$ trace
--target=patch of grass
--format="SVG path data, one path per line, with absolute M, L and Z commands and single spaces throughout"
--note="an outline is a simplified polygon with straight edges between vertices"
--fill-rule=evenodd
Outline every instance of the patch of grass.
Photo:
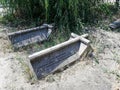
M 120 79 L 120 74 L 116 71 L 112 71 L 109 73 L 116 75 L 117 79 Z
M 24 59 L 19 56 L 16 56 L 16 60 L 18 60 L 22 67 L 22 69 L 23 69 L 25 74 L 28 75 L 28 80 L 33 80 L 34 78 L 34 77 L 33 73 L 32 73 L 30 68 L 28 64 L 24 61 Z
M 3 20 L 3 18 L 0 14 L 0 22 L 4 21 Z
M 53 34 L 52 32 L 50 36 L 46 41 L 42 42 L 36 43 L 23 47 L 17 50 L 22 51 L 27 50 L 25 51 L 29 54 L 33 54 L 32 53 L 40 51 L 45 49 L 56 45 L 63 42 L 68 40 L 70 38 L 70 34 L 65 33 L 67 32 L 63 32 L 57 30 L 53 31 Z
M 117 60 L 117 63 L 120 64 L 120 60 Z
M 105 72 L 103 73 L 112 74 L 116 76 L 117 77 L 115 78 L 120 80 L 120 73 L 119 75 L 118 71 L 108 71 L 108 69 L 104 68 L 101 69 Z
M 114 55 L 113 60 L 115 60 L 119 65 L 120 63 L 120 58 L 119 54 L 115 51 L 111 53 L 115 54 Z

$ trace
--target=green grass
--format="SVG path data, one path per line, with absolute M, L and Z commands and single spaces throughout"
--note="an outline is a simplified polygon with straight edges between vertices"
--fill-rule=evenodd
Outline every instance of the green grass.
M 70 37 L 70 35 L 67 35 L 68 34 L 64 35 L 65 34 L 65 32 L 56 31 L 56 32 L 51 34 L 51 36 L 48 39 L 48 40 L 40 43 L 30 44 L 32 45 L 26 46 L 27 47 L 21 48 L 20 50 L 23 50 L 23 49 L 26 50 L 28 54 L 29 54 L 36 52 L 46 49 L 47 48 L 54 46 L 63 42 L 69 40 Z M 66 35 L 67 35 L 67 36 Z M 68 37 L 67 37 L 68 36 Z
M 28 80 L 34 80 L 35 79 L 33 73 L 32 73 L 28 64 L 29 63 L 24 62 L 26 61 L 18 55 L 16 56 L 16 60 L 18 60 L 21 65 L 23 69 L 23 73 L 26 75 L 27 75 Z

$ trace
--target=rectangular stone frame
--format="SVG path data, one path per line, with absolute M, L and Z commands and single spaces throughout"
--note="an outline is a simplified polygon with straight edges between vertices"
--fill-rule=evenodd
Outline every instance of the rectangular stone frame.
M 85 35 L 79 36 L 73 33 L 71 35 L 71 39 L 55 46 L 49 48 L 41 51 L 39 52 L 37 52 L 29 56 L 31 67 L 32 65 L 32 70 L 35 75 L 37 79 L 41 79 L 41 78 L 46 76 L 52 73 L 53 73 L 58 70 L 78 60 L 84 59 L 87 54 L 91 51 L 90 48 L 90 42 L 89 40 L 85 38 L 85 37 L 89 36 L 87 34 Z
M 53 26 L 52 25 L 44 24 L 41 26 L 37 27 L 24 30 L 21 30 L 16 32 L 8 33 L 8 37 L 11 42 L 11 44 L 12 44 L 14 48 L 18 48 L 29 45 L 30 44 L 31 44 L 44 41 L 45 40 L 47 40 L 52 31 Z

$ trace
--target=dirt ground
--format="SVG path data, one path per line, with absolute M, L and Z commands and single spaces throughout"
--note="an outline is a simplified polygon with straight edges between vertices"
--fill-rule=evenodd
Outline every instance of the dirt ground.
M 85 60 L 78 63 L 65 70 L 64 71 L 53 75 L 49 75 L 49 76 L 41 80 L 34 82 L 31 80 L 32 76 L 28 65 L 29 61 L 27 52 L 23 51 L 19 52 L 15 52 L 13 51 L 10 43 L 5 32 L 5 31 L 9 29 L 9 28 L 2 25 L 0 25 L 0 75 L 0 90 L 120 90 L 120 41 L 120 33 L 118 32 L 107 31 L 98 29 L 93 30 L 89 32 L 90 38 L 92 42 L 91 44 L 94 49 L 94 54 L 95 58 L 86 58 Z

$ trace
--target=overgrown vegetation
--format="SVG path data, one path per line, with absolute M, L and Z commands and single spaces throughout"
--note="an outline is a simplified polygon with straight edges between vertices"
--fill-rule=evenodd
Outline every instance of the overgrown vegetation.
M 28 19 L 32 19 L 36 21 L 39 25 L 43 23 L 55 23 L 61 30 L 64 29 L 68 31 L 72 31 L 80 32 L 81 28 L 83 28 L 84 24 L 87 23 L 94 23 L 94 21 L 101 17 L 104 13 L 105 16 L 107 14 L 111 15 L 110 9 L 108 7 L 111 5 L 109 4 L 102 4 L 103 0 L 55 0 L 21 0 L 1 0 L 2 5 L 3 5 L 6 7 L 8 7 L 7 14 L 8 17 L 6 17 L 8 20 L 12 22 L 12 20 L 17 18 Z

